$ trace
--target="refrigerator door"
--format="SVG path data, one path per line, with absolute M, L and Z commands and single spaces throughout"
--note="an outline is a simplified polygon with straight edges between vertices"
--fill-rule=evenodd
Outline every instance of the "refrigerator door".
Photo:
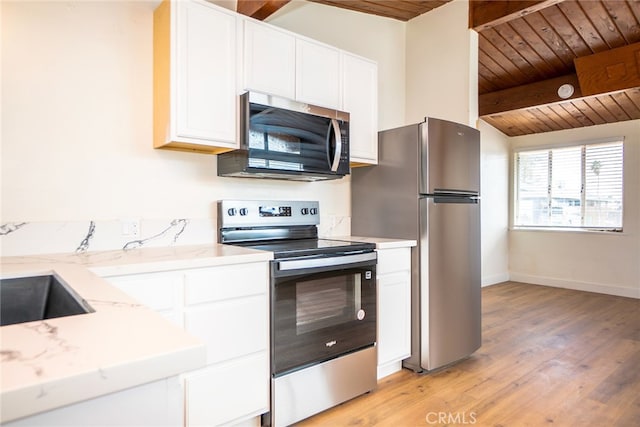
M 470 355 L 481 346 L 480 247 L 480 204 L 477 198 L 441 197 L 422 197 L 419 202 L 420 218 L 420 238 L 419 243 L 421 272 L 421 286 L 420 299 L 421 311 L 420 322 L 422 335 L 420 345 L 420 364 L 423 369 L 432 370 L 445 366 Z
M 478 130 L 458 123 L 438 119 L 428 118 L 421 125 L 421 167 L 419 179 L 419 194 L 433 194 L 438 190 L 457 190 L 478 194 L 480 190 L 480 134 Z

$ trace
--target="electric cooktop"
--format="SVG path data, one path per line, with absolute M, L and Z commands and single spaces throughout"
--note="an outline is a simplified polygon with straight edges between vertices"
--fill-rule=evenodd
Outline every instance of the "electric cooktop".
M 375 244 L 371 243 L 324 239 L 300 239 L 298 240 L 272 241 L 256 242 L 233 243 L 236 245 L 258 250 L 270 251 L 274 253 L 274 258 L 279 258 L 316 255 L 343 253 L 373 251 L 375 248 Z

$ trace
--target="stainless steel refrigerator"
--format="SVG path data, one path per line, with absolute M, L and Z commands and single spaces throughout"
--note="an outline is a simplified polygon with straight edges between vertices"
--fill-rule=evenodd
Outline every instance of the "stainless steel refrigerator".
M 465 125 L 427 117 L 424 122 L 379 132 L 379 161 L 377 166 L 352 169 L 352 235 L 414 239 L 419 243 L 412 251 L 412 343 L 412 356 L 402 363 L 415 371 L 431 371 L 451 364 L 470 355 L 480 347 L 481 341 L 480 181 L 480 131 Z

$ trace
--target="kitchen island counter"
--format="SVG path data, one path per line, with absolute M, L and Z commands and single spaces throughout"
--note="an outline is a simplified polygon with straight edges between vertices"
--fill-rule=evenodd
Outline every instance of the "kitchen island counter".
M 6 257 L 0 258 L 2 279 L 10 278 L 54 274 L 68 284 L 94 311 L 90 313 L 21 323 L 0 327 L 0 423 L 6 422 L 169 377 L 203 367 L 206 363 L 206 352 L 204 344 L 150 309 L 144 306 L 100 277 L 110 275 L 143 273 L 251 262 L 267 261 L 272 258 L 272 253 L 222 245 L 198 245 L 192 246 L 93 252 L 78 254 L 60 254 Z

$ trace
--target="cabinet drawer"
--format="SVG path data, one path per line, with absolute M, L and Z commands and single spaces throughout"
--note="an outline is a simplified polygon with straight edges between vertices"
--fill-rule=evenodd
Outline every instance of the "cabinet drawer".
M 106 280 L 144 305 L 156 311 L 169 311 L 182 304 L 180 296 L 181 273 L 155 273 L 108 277 Z
M 411 250 L 410 246 L 405 248 L 398 248 L 378 250 L 377 275 L 406 270 L 411 270 Z
M 269 405 L 269 367 L 268 352 L 261 353 L 203 369 L 185 376 L 185 385 L 187 402 L 186 413 L 186 426 L 210 426 L 226 424 L 235 421 L 267 412 Z
M 185 304 L 189 305 L 217 301 L 251 295 L 267 293 L 269 280 L 268 262 L 223 266 L 189 271 L 185 273 Z
M 185 311 L 184 326 L 188 332 L 204 341 L 207 347 L 207 363 L 210 364 L 268 349 L 268 305 L 267 294 L 255 296 L 218 302 L 198 307 L 190 308 Z

